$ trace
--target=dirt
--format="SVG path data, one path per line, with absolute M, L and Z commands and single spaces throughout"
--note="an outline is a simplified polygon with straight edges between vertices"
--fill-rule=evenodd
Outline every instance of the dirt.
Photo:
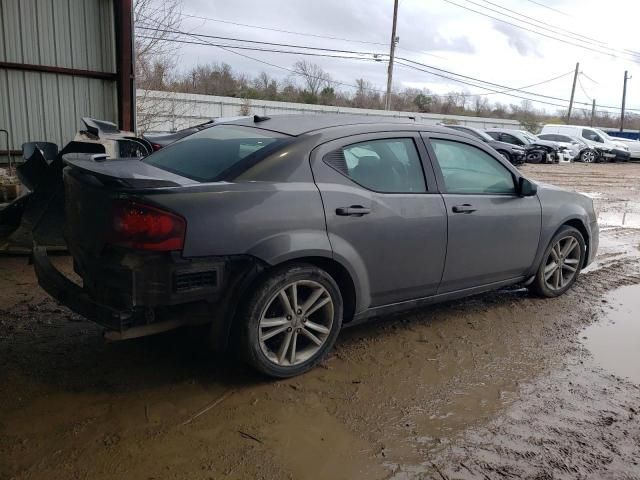
M 100 329 L 58 305 L 39 289 L 25 257 L 0 257 L 0 479 L 216 479 L 220 478 L 309 479 L 597 478 L 640 479 L 640 368 L 638 343 L 640 266 L 640 233 L 634 219 L 640 210 L 640 164 L 568 165 L 524 165 L 526 175 L 591 195 L 598 209 L 602 226 L 600 251 L 596 262 L 564 297 L 548 300 L 533 298 L 525 289 L 511 289 L 444 304 L 343 331 L 335 351 L 317 370 L 288 381 L 266 381 L 230 358 L 212 356 L 202 347 L 197 332 L 187 330 L 118 343 L 104 343 Z M 55 262 L 69 272 L 69 258 L 60 255 Z

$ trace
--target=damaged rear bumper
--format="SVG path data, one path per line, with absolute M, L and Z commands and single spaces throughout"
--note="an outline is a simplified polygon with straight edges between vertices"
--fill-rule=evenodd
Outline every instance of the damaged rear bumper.
M 118 310 L 97 303 L 91 300 L 81 287 L 69 279 L 63 274 L 51 263 L 45 247 L 35 246 L 33 250 L 33 265 L 39 284 L 49 295 L 75 312 L 107 328 L 120 330 L 125 323 L 130 320 L 134 311 Z
M 106 328 L 105 338 L 112 340 L 120 340 L 158 333 L 187 325 L 205 324 L 212 321 L 219 302 L 223 262 L 217 263 L 209 261 L 205 263 L 209 272 L 216 276 L 215 284 L 195 285 L 194 279 L 202 279 L 202 271 L 198 269 L 198 264 L 178 265 L 168 262 L 162 266 L 157 263 L 153 266 L 155 274 L 160 269 L 166 273 L 164 282 L 159 280 L 157 275 L 154 282 L 144 275 L 140 275 L 140 281 L 133 279 L 129 305 L 111 305 L 98 300 L 86 289 L 70 280 L 52 264 L 45 247 L 34 246 L 33 253 L 34 269 L 40 286 L 52 297 L 78 314 Z M 141 304 L 135 300 L 141 296 L 154 300 Z M 151 291 L 152 295 L 139 291 L 143 287 Z M 104 285 L 101 289 L 112 290 L 110 286 Z M 122 298 L 124 291 L 119 291 L 118 296 Z

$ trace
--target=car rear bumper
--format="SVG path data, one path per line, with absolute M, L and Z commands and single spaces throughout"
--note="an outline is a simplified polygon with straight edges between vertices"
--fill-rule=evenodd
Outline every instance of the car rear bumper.
M 223 287 L 222 278 L 225 262 L 220 259 L 207 259 L 199 261 L 175 264 L 168 258 L 164 263 L 156 258 L 152 265 L 145 261 L 137 271 L 129 270 L 130 282 L 123 284 L 119 290 L 114 287 L 113 278 L 109 279 L 103 270 L 101 277 L 83 280 L 83 286 L 73 282 L 53 265 L 44 247 L 35 246 L 33 252 L 34 268 L 39 284 L 50 296 L 76 313 L 104 327 L 108 331 L 104 334 L 108 339 L 119 340 L 144 336 L 176 328 L 185 325 L 193 325 L 211 322 L 215 317 L 216 310 L 220 305 L 220 293 Z M 206 267 L 208 282 L 203 285 L 202 280 Z M 91 290 L 85 286 L 89 283 L 94 284 Z M 212 281 L 212 274 L 216 280 Z
M 39 284 L 49 295 L 75 312 L 111 330 L 123 330 L 131 320 L 134 315 L 133 309 L 129 310 L 119 310 L 93 301 L 83 289 L 64 275 L 51 263 L 45 247 L 34 247 L 33 254 L 33 265 Z

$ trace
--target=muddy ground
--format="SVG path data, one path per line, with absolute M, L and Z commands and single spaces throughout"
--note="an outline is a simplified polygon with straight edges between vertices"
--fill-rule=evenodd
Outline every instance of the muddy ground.
M 100 328 L 79 318 L 49 299 L 38 287 L 25 258 L 0 256 L 0 479 L 216 479 L 220 478 L 311 479 L 595 478 L 640 479 L 640 164 L 523 166 L 530 176 L 592 195 L 602 221 L 601 246 L 597 261 L 566 296 L 550 300 L 535 299 L 522 289 L 512 289 L 445 304 L 344 331 L 335 352 L 319 369 L 289 381 L 267 381 L 232 360 L 214 357 L 201 348 L 194 332 L 183 331 L 119 343 L 104 343 Z M 68 269 L 68 257 L 58 257 L 55 262 Z

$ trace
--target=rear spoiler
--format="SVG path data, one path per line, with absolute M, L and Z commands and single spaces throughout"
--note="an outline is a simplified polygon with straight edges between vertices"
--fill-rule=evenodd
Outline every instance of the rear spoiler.
M 106 154 L 94 154 L 70 153 L 63 156 L 63 161 L 67 167 L 82 173 L 90 175 L 101 181 L 102 183 L 127 189 L 177 187 L 197 183 L 192 180 L 179 176 L 145 163 L 138 159 L 125 158 L 119 159 L 107 158 Z

